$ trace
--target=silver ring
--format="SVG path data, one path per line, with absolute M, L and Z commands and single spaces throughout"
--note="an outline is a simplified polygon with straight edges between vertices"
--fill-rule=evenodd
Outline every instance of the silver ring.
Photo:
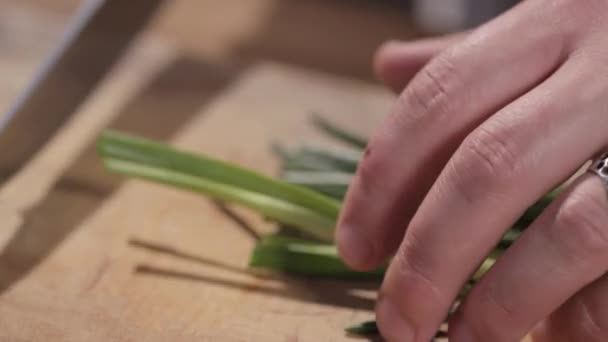
M 589 171 L 594 173 L 600 177 L 607 189 L 608 189 L 608 152 L 604 153 L 591 164 L 589 168 Z

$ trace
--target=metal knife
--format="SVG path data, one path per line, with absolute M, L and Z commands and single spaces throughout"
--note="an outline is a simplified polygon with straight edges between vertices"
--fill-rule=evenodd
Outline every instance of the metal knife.
M 56 132 L 70 117 L 88 97 L 129 46 L 132 41 L 158 10 L 164 0 L 85 0 L 72 20 L 57 47 L 44 62 L 32 81 L 7 112 L 0 115 L 0 182 L 4 182 L 18 171 Z

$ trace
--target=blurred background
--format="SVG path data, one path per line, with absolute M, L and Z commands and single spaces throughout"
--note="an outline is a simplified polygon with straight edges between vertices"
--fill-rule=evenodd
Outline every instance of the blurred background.
M 89 136 L 102 127 L 109 127 L 163 140 L 170 137 L 200 111 L 233 86 L 250 66 L 265 63 L 281 65 L 328 78 L 345 79 L 377 86 L 371 68 L 372 56 L 380 44 L 389 39 L 408 40 L 466 29 L 486 21 L 512 5 L 514 0 L 188 0 L 165 0 L 145 28 L 106 77 L 104 84 L 111 91 L 94 91 L 73 116 L 94 118 L 99 126 L 90 128 Z M 0 113 L 6 112 L 34 77 L 41 64 L 58 45 L 60 40 L 86 0 L 0 0 Z M 116 180 L 107 176 L 100 167 L 91 140 L 82 139 L 81 146 L 73 147 L 79 157 L 65 164 L 70 166 L 55 187 L 59 191 L 68 191 L 71 195 L 81 196 L 81 189 L 93 189 L 94 193 L 108 194 L 117 186 Z M 68 116 L 55 106 L 50 110 L 46 103 L 63 101 L 65 96 L 90 83 L 88 68 L 95 58 L 104 55 L 104 45 L 122 32 L 111 27 L 87 44 L 89 50 L 67 74 L 62 74 L 59 86 L 53 86 L 53 94 L 43 97 L 39 110 L 45 112 L 45 116 Z M 6 132 L 29 139 L 36 136 L 37 128 L 46 125 L 37 112 L 32 120 L 25 120 L 19 128 L 3 132 L 9 142 L 13 141 Z M 0 181 L 21 169 L 6 154 L 0 159 Z M 123 20 L 137 17 L 147 0 L 129 2 L 132 6 L 119 6 Z M 17 150 L 21 143 L 8 143 L 12 150 Z
M 384 40 L 397 38 L 407 40 L 426 35 L 442 33 L 464 29 L 481 23 L 512 5 L 512 0 L 305 0 L 168 0 L 150 27 L 150 31 L 170 42 L 184 55 L 220 68 L 227 66 L 247 64 L 257 60 L 271 60 L 374 82 L 370 67 L 372 53 Z M 4 110 L 31 76 L 35 68 L 57 40 L 81 2 L 77 0 L 1 0 L 0 5 L 0 75 L 0 109 Z

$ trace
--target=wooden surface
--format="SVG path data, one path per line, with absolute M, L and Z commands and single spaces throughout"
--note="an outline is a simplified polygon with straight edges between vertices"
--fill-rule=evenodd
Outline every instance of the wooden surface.
M 355 291 L 357 286 L 368 287 L 374 284 L 355 284 L 280 277 L 258 278 L 245 274 L 246 262 L 255 238 L 243 225 L 262 233 L 270 228 L 255 215 L 243 210 L 236 210 L 242 221 L 231 219 L 214 204 L 198 196 L 142 182 L 126 182 L 87 215 L 43 258 L 25 275 L 6 288 L 0 299 L 1 338 L 27 340 L 40 339 L 61 341 L 160 340 L 257 341 L 336 341 L 344 339 L 343 326 L 371 317 L 374 293 Z M 251 69 L 224 94 L 184 125 L 170 141 L 180 146 L 231 160 L 270 174 L 275 166 L 267 146 L 274 139 L 293 142 L 313 136 L 304 121 L 305 113 L 314 109 L 340 116 L 342 120 L 350 121 L 356 117 L 361 128 L 376 120 L 368 114 L 386 111 L 387 97 L 381 92 L 367 87 L 268 64 Z M 38 222 L 38 232 L 47 237 L 57 228 L 52 225 L 65 223 L 63 217 L 47 217 L 48 222 Z M 48 203 L 47 216 L 59 216 L 71 211 L 78 211 L 82 203 L 72 203 L 69 208 Z M 37 251 L 20 250 L 7 265 L 19 271 L 21 257 L 28 262 L 29 254 Z M 44 165 L 32 165 L 29 181 L 46 176 Z M 19 193 L 35 190 L 28 181 L 21 184 Z M 46 242 L 32 235 L 33 248 Z M 19 235 L 19 229 L 32 229 L 21 224 L 12 235 Z M 56 153 L 61 149 L 57 143 L 48 153 Z
M 92 145 L 97 133 L 107 126 L 174 143 L 188 149 L 230 160 L 272 175 L 277 165 L 268 148 L 269 142 L 321 141 L 304 122 L 309 111 L 319 111 L 362 132 L 368 131 L 387 113 L 393 97 L 380 88 L 353 79 L 369 79 L 368 59 L 377 44 L 388 37 L 414 35 L 409 27 L 400 28 L 402 16 L 383 7 L 346 7 L 343 2 L 251 0 L 246 8 L 241 1 L 216 1 L 175 0 L 148 34 L 141 39 L 87 103 L 33 161 L 14 178 L 0 186 L 0 341 L 347 341 L 342 327 L 372 317 L 375 284 L 310 280 L 292 277 L 255 277 L 246 272 L 246 263 L 256 235 L 273 229 L 254 214 L 240 208 L 224 208 L 200 196 L 138 181 L 126 181 L 103 172 Z M 29 79 L 64 27 L 78 0 L 6 0 L 0 4 L 0 110 L 5 110 Z M 208 23 L 207 5 L 237 16 L 238 20 Z M 247 63 L 225 63 L 234 58 L 245 58 Z M 294 42 L 317 43 L 318 50 Z M 364 35 L 351 28 L 371 28 Z M 199 39 L 197 19 L 205 30 Z M 328 3 L 322 15 L 316 15 Z
M 19 341 L 334 341 L 345 340 L 344 326 L 372 317 L 375 284 L 310 280 L 292 277 L 253 277 L 245 268 L 256 235 L 273 229 L 254 214 L 240 208 L 222 208 L 200 196 L 142 182 L 122 180 L 104 173 L 91 145 L 101 128 L 109 126 L 171 142 L 192 150 L 237 162 L 271 175 L 277 165 L 269 150 L 270 142 L 320 141 L 304 122 L 311 111 L 319 111 L 360 130 L 371 128 L 387 111 L 392 96 L 375 86 L 272 63 L 258 63 L 235 73 L 183 55 L 172 46 L 145 35 L 73 119 L 24 170 L 0 188 L 0 340 Z M 27 70 L 26 63 L 36 64 L 36 59 L 12 58 L 13 70 Z M 18 89 L 25 76 L 4 79 L 4 89 Z
M 242 222 L 232 219 L 204 198 L 159 186 L 138 182 L 128 182 L 119 187 L 96 208 L 81 219 L 61 241 L 25 275 L 6 288 L 0 299 L 1 337 L 28 340 L 36 338 L 67 341 L 150 340 L 269 341 L 335 341 L 344 339 L 342 327 L 371 317 L 373 295 L 357 290 L 374 284 L 343 283 L 280 277 L 258 278 L 246 274 L 246 262 L 255 238 L 243 225 L 262 233 L 270 228 L 249 212 L 237 210 Z M 303 120 L 310 110 L 320 110 L 363 128 L 380 118 L 368 114 L 386 112 L 388 99 L 385 93 L 369 87 L 273 65 L 252 68 L 227 91 L 183 126 L 170 141 L 180 146 L 234 161 L 270 174 L 276 166 L 267 146 L 275 140 L 294 142 L 314 136 Z M 49 217 L 36 224 L 39 233 L 48 236 L 66 222 L 61 216 L 80 209 L 81 203 L 71 203 L 69 207 L 47 202 Z M 46 164 L 32 165 L 27 182 L 23 180 L 15 194 L 30 192 L 39 179 L 47 177 Z M 49 147 L 48 155 L 72 148 L 73 134 Z M 27 264 L 29 254 L 37 251 L 20 250 L 7 265 L 18 272 L 23 257 Z M 46 242 L 32 236 L 33 247 Z M 13 235 L 19 235 L 19 229 L 32 229 L 22 225 L 17 227 Z

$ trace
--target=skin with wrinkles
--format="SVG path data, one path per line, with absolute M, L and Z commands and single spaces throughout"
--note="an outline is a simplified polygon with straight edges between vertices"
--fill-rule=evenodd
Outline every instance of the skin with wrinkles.
M 380 290 L 377 311 L 378 327 L 388 341 L 428 341 L 439 327 L 458 291 L 504 233 L 530 204 L 574 173 L 589 160 L 608 147 L 608 1 L 598 0 L 526 0 L 497 18 L 470 32 L 412 42 L 389 42 L 380 48 L 373 63 L 376 75 L 399 95 L 392 112 L 371 138 L 368 149 L 347 194 L 335 235 L 344 262 L 356 270 L 369 270 L 394 257 Z M 588 173 L 576 179 L 528 229 L 479 282 L 450 321 L 450 341 L 519 341 L 529 333 L 537 341 L 608 341 L 608 193 L 598 176 Z

